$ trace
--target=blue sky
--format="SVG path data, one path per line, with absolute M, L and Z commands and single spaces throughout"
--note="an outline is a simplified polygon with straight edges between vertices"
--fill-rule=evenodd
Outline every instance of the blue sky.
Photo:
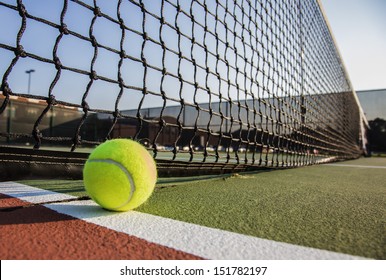
M 386 88 L 386 30 L 386 0 L 320 0 L 326 13 L 352 83 L 355 90 Z M 13 92 L 27 92 L 28 77 L 25 71 L 32 68 L 37 70 L 32 75 L 31 94 L 46 96 L 48 89 L 55 76 L 56 71 L 53 65 L 26 58 L 18 61 L 9 79 Z M 43 57 L 52 58 L 52 50 L 58 35 L 58 30 L 28 19 L 27 28 L 22 37 L 22 44 L 27 51 Z M 90 43 L 71 36 L 64 36 L 57 53 L 64 65 L 82 70 L 89 71 L 90 63 L 94 51 Z M 72 103 L 81 104 L 82 94 L 72 93 L 83 93 L 89 81 L 88 76 L 75 74 L 70 71 L 62 71 L 62 75 L 53 92 L 57 99 Z M 93 108 L 113 110 L 119 90 L 117 85 L 97 80 L 91 88 L 88 98 Z M 20 27 L 20 17 L 17 12 L 0 6 L 0 26 L 5 28 L 0 28 L 0 43 L 15 46 L 16 35 Z M 69 29 L 87 37 L 93 13 L 70 1 L 65 21 Z M 23 2 L 29 13 L 59 24 L 62 1 L 44 0 L 24 0 Z M 99 43 L 118 51 L 121 31 L 118 25 L 99 17 L 95 24 L 94 33 Z M 100 48 L 94 69 L 98 74 L 113 80 L 117 80 L 117 76 L 119 56 Z M 126 60 L 121 69 L 128 84 L 141 89 L 143 83 L 143 68 L 140 62 Z M 142 28 L 142 13 L 139 8 L 128 1 L 122 1 L 121 13 L 126 25 L 141 32 Z M 142 37 L 134 33 L 127 32 L 124 46 L 127 54 L 137 58 L 141 57 Z M 148 63 L 162 68 L 162 59 L 160 47 L 148 41 L 144 50 Z M 154 18 L 146 16 L 146 31 L 150 37 L 160 42 L 159 33 L 159 23 Z M 138 104 L 142 97 L 142 91 L 133 89 L 126 91 L 120 104 Z M 147 82 L 148 90 L 160 93 L 161 73 L 150 69 L 148 75 L 152 80 Z M 178 45 L 176 32 L 165 26 L 162 33 L 170 49 L 178 50 Z M 162 84 L 166 92 L 175 92 L 174 97 L 178 99 L 179 84 L 177 79 L 167 76 Z M 11 52 L 0 48 L 0 78 L 14 56 Z M 165 59 L 167 69 L 177 76 L 178 56 L 167 51 Z M 116 11 L 110 0 L 97 0 L 103 12 L 116 19 Z M 178 24 L 182 32 L 189 35 L 192 30 L 190 20 L 181 14 L 178 18 Z M 145 99 L 144 107 L 160 106 L 164 101 L 160 95 Z M 195 47 L 192 54 L 200 65 L 205 65 L 205 56 L 202 49 Z M 144 0 L 151 12 L 160 13 L 159 1 L 151 0 Z M 181 45 L 185 56 L 191 57 L 190 40 L 182 38 Z M 194 73 L 191 67 L 182 66 L 181 74 L 192 82 Z M 194 11 L 196 20 L 204 22 L 204 10 L 196 4 Z M 174 19 L 176 15 L 175 7 L 165 5 L 165 16 Z M 216 53 L 214 37 L 209 35 L 206 39 L 209 50 Z M 205 87 L 205 71 L 198 68 L 197 75 L 198 82 Z M 199 90 L 200 102 L 210 102 L 204 90 Z M 194 103 L 194 94 L 186 94 L 183 98 L 188 102 Z M 196 40 L 203 41 L 199 34 L 204 34 L 196 24 Z M 187 83 L 184 87 L 185 93 L 191 93 L 195 88 Z M 237 60 L 232 53 L 226 53 L 227 59 L 231 63 Z M 208 66 L 215 70 L 214 57 L 208 58 Z M 216 88 L 211 90 L 226 92 L 228 87 L 223 82 L 220 89 Z M 238 58 L 238 66 L 241 70 L 246 65 Z M 214 31 L 214 24 L 208 16 L 208 24 Z M 5 0 L 0 2 L 15 4 L 16 0 Z M 216 84 L 216 79 L 212 76 L 208 84 Z M 93 5 L 93 0 L 83 0 L 83 2 Z M 219 27 L 218 31 L 224 37 L 224 30 Z M 170 106 L 179 104 L 168 100 Z M 183 7 L 185 11 L 190 11 L 188 5 Z M 181 1 L 182 6 L 189 1 Z M 220 72 L 226 67 L 218 67 Z M 207 1 L 209 8 L 212 1 Z M 236 91 L 233 85 L 232 94 Z M 70 51 L 72 55 L 64 55 Z M 250 51 L 246 48 L 245 55 Z M 220 52 L 225 53 L 224 48 Z
M 386 88 L 386 0 L 321 0 L 324 9 L 327 16 L 341 54 L 352 83 L 355 90 L 379 89 Z

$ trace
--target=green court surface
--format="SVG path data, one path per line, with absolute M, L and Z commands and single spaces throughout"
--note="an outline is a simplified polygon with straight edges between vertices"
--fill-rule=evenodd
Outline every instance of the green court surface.
M 385 223 L 386 211 L 386 158 L 363 158 L 357 160 L 292 169 L 230 175 L 226 176 L 185 178 L 161 178 L 153 195 L 138 211 L 187 222 L 263 238 L 370 258 L 379 259 L 386 259 L 385 237 L 386 229 Z M 24 184 L 78 196 L 85 196 L 82 181 L 22 181 Z

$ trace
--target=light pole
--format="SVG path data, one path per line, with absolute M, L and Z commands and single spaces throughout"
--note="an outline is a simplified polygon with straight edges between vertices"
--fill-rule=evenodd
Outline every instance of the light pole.
M 24 72 L 27 73 L 29 77 L 28 78 L 28 94 L 30 94 L 31 80 L 31 74 L 36 71 L 33 69 L 31 69 Z

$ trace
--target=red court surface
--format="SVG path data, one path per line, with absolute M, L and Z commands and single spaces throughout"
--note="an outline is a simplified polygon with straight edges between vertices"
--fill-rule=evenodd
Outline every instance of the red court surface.
M 62 214 L 56 212 L 40 205 L 27 207 L 30 203 L 0 194 L 0 234 L 1 238 L 0 247 L 0 259 L 16 260 L 20 259 L 51 260 L 58 259 L 62 260 L 97 259 L 139 259 L 143 260 L 150 259 L 200 259 L 199 257 L 143 240 L 139 238 L 115 231 Z M 24 206 L 10 210 L 4 208 Z

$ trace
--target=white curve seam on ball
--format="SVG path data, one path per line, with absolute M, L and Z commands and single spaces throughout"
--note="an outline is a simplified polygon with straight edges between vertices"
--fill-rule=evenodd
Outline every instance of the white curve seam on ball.
M 130 194 L 126 202 L 119 206 L 114 208 L 109 208 L 112 210 L 116 210 L 123 207 L 129 203 L 133 195 L 135 190 L 135 186 L 134 181 L 129 171 L 120 163 L 111 159 L 90 159 L 87 161 L 92 162 L 98 162 L 112 164 L 116 166 L 122 170 L 125 174 L 129 181 L 130 185 Z

